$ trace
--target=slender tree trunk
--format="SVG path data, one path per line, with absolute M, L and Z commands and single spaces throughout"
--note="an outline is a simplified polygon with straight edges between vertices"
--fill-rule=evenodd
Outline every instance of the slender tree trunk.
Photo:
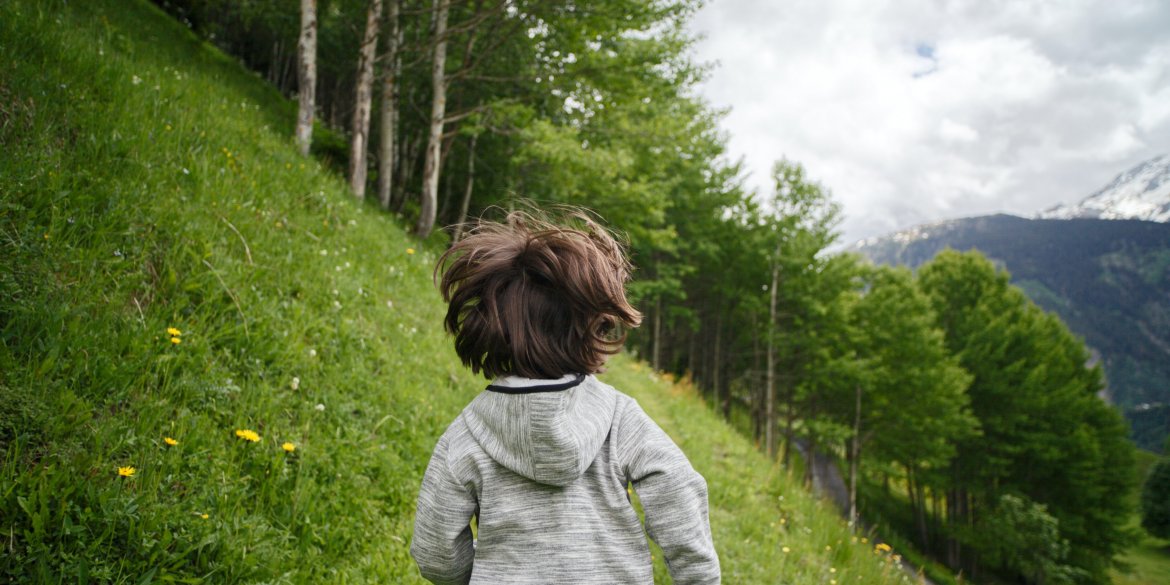
M 722 355 L 721 333 L 722 329 L 722 312 L 718 312 L 716 319 L 714 350 L 713 375 L 714 395 L 725 420 L 729 419 L 730 403 L 729 396 L 725 396 L 722 387 L 721 367 Z
M 849 460 L 849 523 L 855 527 L 859 520 L 857 508 L 857 487 L 860 455 L 861 449 L 861 412 L 862 394 L 861 385 L 856 385 L 855 390 L 855 410 L 853 434 Z
M 698 338 L 703 328 L 702 324 L 702 320 L 700 317 L 698 331 L 690 330 L 687 336 L 687 354 L 686 361 L 687 365 L 686 369 L 691 379 L 700 389 L 701 393 L 705 394 L 709 388 L 706 383 L 705 378 L 699 373 L 706 368 L 699 366 L 697 352 Z
M 399 158 L 399 173 L 401 177 L 395 190 L 398 194 L 395 199 L 394 212 L 401 212 L 407 199 L 407 188 L 413 181 L 418 164 L 420 146 L 422 142 L 422 135 L 415 134 L 410 136 L 403 136 L 404 143 Z
M 661 370 L 661 365 L 660 361 L 662 338 L 661 334 L 662 316 L 662 303 L 661 296 L 658 296 L 655 303 L 653 331 L 652 362 L 652 366 L 656 372 Z
M 436 215 L 436 224 L 447 223 L 449 216 L 450 208 L 452 204 L 454 188 L 454 181 L 450 179 L 443 182 L 443 194 L 441 200 L 441 204 Z M 449 155 L 450 147 L 442 149 L 440 157 L 440 176 L 449 176 L 446 172 L 446 167 L 450 159 Z
M 466 222 L 473 191 L 475 172 L 475 154 L 478 135 L 472 134 L 470 138 L 468 149 L 468 162 L 466 186 L 460 208 L 458 219 L 456 223 L 455 231 L 453 242 L 459 242 L 462 236 Z
M 791 445 L 793 440 L 794 432 L 795 409 L 794 408 L 794 395 L 795 389 L 790 379 L 785 385 L 786 389 L 785 396 L 785 418 L 784 443 L 782 451 L 782 465 L 786 468 L 789 466 L 791 453 Z
M 760 357 L 758 320 L 753 317 L 752 328 L 752 375 L 750 379 L 752 389 L 750 393 L 751 418 L 753 423 L 753 437 L 758 449 L 763 433 L 762 415 L 763 409 L 762 392 L 758 383 L 758 377 L 760 370 L 759 355 Z
M 296 129 L 296 141 L 298 150 L 303 157 L 309 154 L 311 142 L 315 107 L 317 27 L 316 0 L 301 0 L 301 25 L 298 43 L 298 113 Z
M 433 0 L 434 20 L 434 42 L 432 64 L 432 86 L 433 92 L 429 134 L 424 165 L 424 172 L 420 205 L 420 213 L 415 231 L 420 238 L 425 238 L 430 234 L 434 226 L 436 218 L 442 135 L 443 131 L 446 106 L 446 93 L 447 79 L 445 73 L 446 51 L 446 35 L 449 3 L 445 0 Z
M 374 76 L 374 66 L 382 8 L 382 0 L 370 0 L 365 30 L 359 55 L 358 76 L 355 91 L 355 108 L 352 126 L 349 173 L 350 187 L 355 197 L 362 200 L 365 195 L 368 169 L 367 156 Z
M 922 541 L 923 550 L 927 551 L 931 550 L 931 544 L 930 532 L 928 524 L 928 514 L 929 492 L 928 488 L 916 475 L 917 483 L 917 489 L 919 497 L 919 515 L 918 519 L 919 525 L 919 530 Z
M 382 72 L 382 96 L 380 118 L 377 194 L 381 207 L 385 210 L 390 210 L 392 202 L 392 189 L 396 162 L 397 122 L 397 100 L 398 94 L 397 77 L 400 66 L 399 48 L 401 41 L 401 28 L 399 24 L 399 10 L 401 0 L 387 0 L 387 41 Z
M 777 292 L 779 273 L 778 264 L 773 264 L 772 277 L 770 292 L 770 309 L 767 336 L 767 374 L 765 405 L 765 441 L 769 458 L 774 460 L 777 446 L 775 432 L 776 426 L 775 399 L 775 352 L 774 345 L 777 305 Z

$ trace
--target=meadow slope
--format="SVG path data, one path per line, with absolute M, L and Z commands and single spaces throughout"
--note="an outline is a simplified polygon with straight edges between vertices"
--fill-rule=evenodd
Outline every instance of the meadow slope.
M 408 237 L 399 221 L 349 197 L 342 180 L 318 162 L 297 157 L 291 136 L 294 108 L 271 88 L 143 0 L 46 1 L 14 0 L 0 6 L 0 359 L 0 582 L 418 583 L 408 551 L 417 485 L 435 440 L 456 413 L 485 384 L 460 367 L 440 327 L 441 305 L 430 275 L 444 236 L 423 243 Z M 728 583 L 908 583 L 890 555 L 851 535 L 829 507 L 812 499 L 706 408 L 689 386 L 663 379 L 629 356 L 619 356 L 604 379 L 636 397 L 687 453 L 710 483 L 711 521 Z

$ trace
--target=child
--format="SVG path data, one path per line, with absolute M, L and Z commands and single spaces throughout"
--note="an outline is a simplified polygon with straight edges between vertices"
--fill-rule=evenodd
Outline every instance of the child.
M 674 443 L 632 399 L 593 377 L 625 340 L 618 328 L 638 326 L 642 317 L 627 301 L 624 287 L 631 266 L 610 234 L 582 214 L 573 214 L 583 228 L 560 227 L 522 213 L 510 213 L 503 223 L 483 222 L 439 259 L 440 290 L 449 307 L 444 324 L 464 365 L 494 381 L 463 410 L 438 441 L 419 492 L 411 553 L 425 578 L 437 584 L 653 584 L 651 557 L 644 533 L 660 545 L 675 584 L 720 583 L 720 571 L 709 528 L 706 483 Z M 626 492 L 630 485 L 639 495 L 645 513 L 645 533 Z M 469 521 L 475 516 L 479 538 L 474 542 Z

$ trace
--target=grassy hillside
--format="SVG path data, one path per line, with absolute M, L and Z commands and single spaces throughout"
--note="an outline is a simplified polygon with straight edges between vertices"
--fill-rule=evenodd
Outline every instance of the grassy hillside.
M 418 583 L 408 550 L 417 485 L 434 442 L 450 420 L 484 384 L 460 368 L 439 326 L 442 307 L 429 278 L 442 241 L 413 242 L 396 220 L 348 198 L 342 181 L 316 163 L 296 157 L 291 138 L 293 108 L 271 89 L 142 0 L 76 2 L 16 0 L 0 5 L 0 250 L 0 577 L 0 582 L 243 582 Z M 908 581 L 888 554 L 849 534 L 834 514 L 781 475 L 740 436 L 707 411 L 689 387 L 663 380 L 630 358 L 619 357 L 606 379 L 636 397 L 685 450 L 710 483 L 713 527 L 728 583 L 891 583 Z

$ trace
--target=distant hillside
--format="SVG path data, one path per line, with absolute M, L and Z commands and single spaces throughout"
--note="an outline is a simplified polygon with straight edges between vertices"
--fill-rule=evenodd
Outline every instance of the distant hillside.
M 1170 224 L 1133 220 L 1069 219 L 1025 219 L 1004 214 L 948 221 L 867 240 L 852 248 L 878 263 L 918 266 L 945 248 L 978 249 L 1011 272 L 1013 281 L 1044 309 L 1056 312 L 1074 332 L 1082 336 L 1103 363 L 1109 385 L 1107 398 L 1126 413 L 1140 447 L 1160 450 L 1167 433 L 1170 416 Z

